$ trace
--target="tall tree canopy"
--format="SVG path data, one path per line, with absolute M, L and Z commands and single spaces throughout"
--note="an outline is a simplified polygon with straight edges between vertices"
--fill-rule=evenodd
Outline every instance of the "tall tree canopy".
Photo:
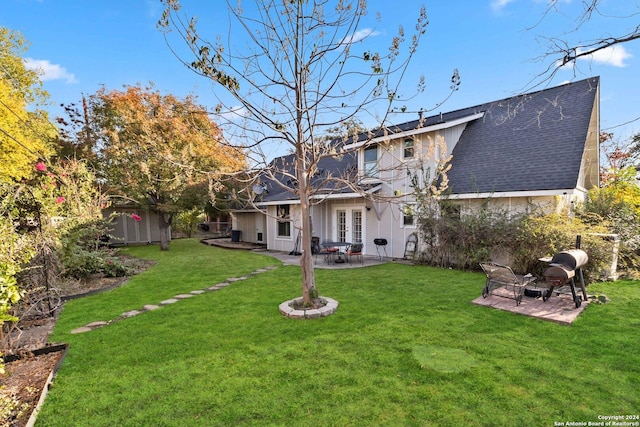
M 116 193 L 158 214 L 161 234 L 161 249 L 168 250 L 168 231 L 175 213 L 180 210 L 188 189 L 204 182 L 218 182 L 220 174 L 233 172 L 246 167 L 243 152 L 225 145 L 221 131 L 192 96 L 181 99 L 171 95 L 162 95 L 152 86 L 144 88 L 138 85 L 126 87 L 124 91 L 102 89 L 89 99 L 90 125 L 99 150 L 100 166 L 110 193 Z
M 0 26 L 0 165 L 0 182 L 19 181 L 33 175 L 35 171 L 34 166 L 38 160 L 47 158 L 51 151 L 51 143 L 57 131 L 51 123 L 46 112 L 38 107 L 45 105 L 48 95 L 42 88 L 42 83 L 36 71 L 26 69 L 21 55 L 26 49 L 25 39 L 18 33 Z
M 178 0 L 162 0 L 166 8 L 158 25 L 167 32 L 167 41 L 187 67 L 214 82 L 220 102 L 219 110 L 235 120 L 228 122 L 234 141 L 244 141 L 247 146 L 261 146 L 257 153 L 268 152 L 263 143 L 286 144 L 295 155 L 294 171 L 286 165 L 278 170 L 264 168 L 263 173 L 290 177 L 292 196 L 300 199 L 302 293 L 304 304 L 312 305 L 316 292 L 311 251 L 311 233 L 310 206 L 315 188 L 309 182 L 319 172 L 318 164 L 322 158 L 334 155 L 339 147 L 328 145 L 322 137 L 330 130 L 361 116 L 373 118 L 382 128 L 386 124 L 389 112 L 424 88 L 423 78 L 415 82 L 416 90 L 404 88 L 401 82 L 428 24 L 425 8 L 415 11 L 416 22 L 414 34 L 406 34 L 402 26 L 385 47 L 370 40 L 381 33 L 363 24 L 368 11 L 366 1 L 290 0 L 262 0 L 244 3 L 228 0 L 229 29 L 221 34 L 211 43 L 204 34 L 207 30 L 198 26 L 197 19 L 186 16 Z M 189 53 L 179 56 L 183 50 L 171 45 L 171 30 L 186 46 Z M 456 88 L 460 78 L 455 71 L 452 81 Z

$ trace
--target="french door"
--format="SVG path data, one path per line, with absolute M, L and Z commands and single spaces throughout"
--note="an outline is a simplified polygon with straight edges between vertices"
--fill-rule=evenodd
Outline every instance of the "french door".
M 342 242 L 361 243 L 363 240 L 363 212 L 361 208 L 340 208 L 335 210 L 336 218 L 336 237 L 337 241 Z

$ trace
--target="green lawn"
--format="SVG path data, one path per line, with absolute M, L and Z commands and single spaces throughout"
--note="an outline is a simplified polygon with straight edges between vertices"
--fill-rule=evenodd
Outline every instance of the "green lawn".
M 71 346 L 38 419 L 37 426 L 543 426 L 569 422 L 597 422 L 600 416 L 640 413 L 640 283 L 628 281 L 591 285 L 588 292 L 602 291 L 612 302 L 588 306 L 573 325 L 565 326 L 470 304 L 482 291 L 484 274 L 396 264 L 346 270 L 316 270 L 319 292 L 340 302 L 336 315 L 314 320 L 291 320 L 278 313 L 278 304 L 300 295 L 300 270 L 259 254 L 208 247 L 192 240 L 173 241 L 169 253 L 161 253 L 156 246 L 126 249 L 132 255 L 159 260 L 157 265 L 119 289 L 66 303 L 51 340 L 68 342 Z M 113 319 L 123 312 L 165 300 L 179 293 L 208 287 L 228 277 L 238 277 L 270 264 L 279 268 L 247 278 L 220 290 L 199 295 L 84 334 L 70 335 L 69 331 L 92 321 Z

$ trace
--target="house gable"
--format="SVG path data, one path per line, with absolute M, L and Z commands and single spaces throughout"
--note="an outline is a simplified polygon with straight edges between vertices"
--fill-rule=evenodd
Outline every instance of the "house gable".
M 486 112 L 482 119 L 469 123 L 453 151 L 452 166 L 448 175 L 451 194 L 535 192 L 554 190 L 571 190 L 583 185 L 588 189 L 598 184 L 593 169 L 598 163 L 597 143 L 598 133 L 598 96 L 599 78 L 595 77 L 537 92 L 490 103 L 478 107 Z M 583 170 L 588 163 L 589 171 Z

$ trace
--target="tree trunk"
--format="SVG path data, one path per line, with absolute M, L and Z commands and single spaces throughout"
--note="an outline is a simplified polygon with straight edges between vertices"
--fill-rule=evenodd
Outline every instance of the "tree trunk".
M 302 230 L 301 235 L 301 255 L 300 262 L 302 277 L 302 290 L 303 304 L 310 306 L 318 295 L 315 287 L 315 281 L 313 255 L 311 251 L 311 241 L 312 229 L 309 194 L 308 176 L 306 172 L 306 167 L 305 156 L 302 152 L 303 150 L 299 147 L 299 152 L 297 156 L 296 165 L 299 190 L 301 221 Z
M 172 220 L 173 215 L 169 213 L 157 212 L 158 216 L 158 223 L 160 235 L 160 249 L 163 251 L 169 251 L 169 237 L 170 227 Z
M 301 198 L 302 229 L 301 238 L 301 257 L 300 262 L 302 277 L 302 289 L 303 303 L 306 305 L 312 303 L 317 296 L 317 292 L 315 286 L 315 281 L 313 255 L 311 249 L 311 224 L 309 204 L 308 198 Z
M 309 123 L 305 122 L 305 113 L 306 109 L 305 102 L 307 79 L 306 81 L 305 64 L 302 55 L 297 54 L 295 58 L 295 90 L 296 116 L 295 120 L 296 126 L 296 177 L 298 181 L 298 191 L 300 202 L 302 232 L 301 237 L 301 257 L 300 262 L 302 277 L 302 298 L 305 306 L 312 306 L 318 295 L 315 285 L 315 281 L 313 257 L 311 250 L 312 227 L 310 213 L 310 195 L 311 189 L 309 185 L 309 148 L 306 144 L 311 141 L 306 138 L 305 130 L 309 127 Z M 303 52 L 304 40 L 304 28 L 302 24 L 303 10 L 301 2 L 297 5 L 296 33 L 294 38 L 296 44 L 295 51 L 298 53 Z

